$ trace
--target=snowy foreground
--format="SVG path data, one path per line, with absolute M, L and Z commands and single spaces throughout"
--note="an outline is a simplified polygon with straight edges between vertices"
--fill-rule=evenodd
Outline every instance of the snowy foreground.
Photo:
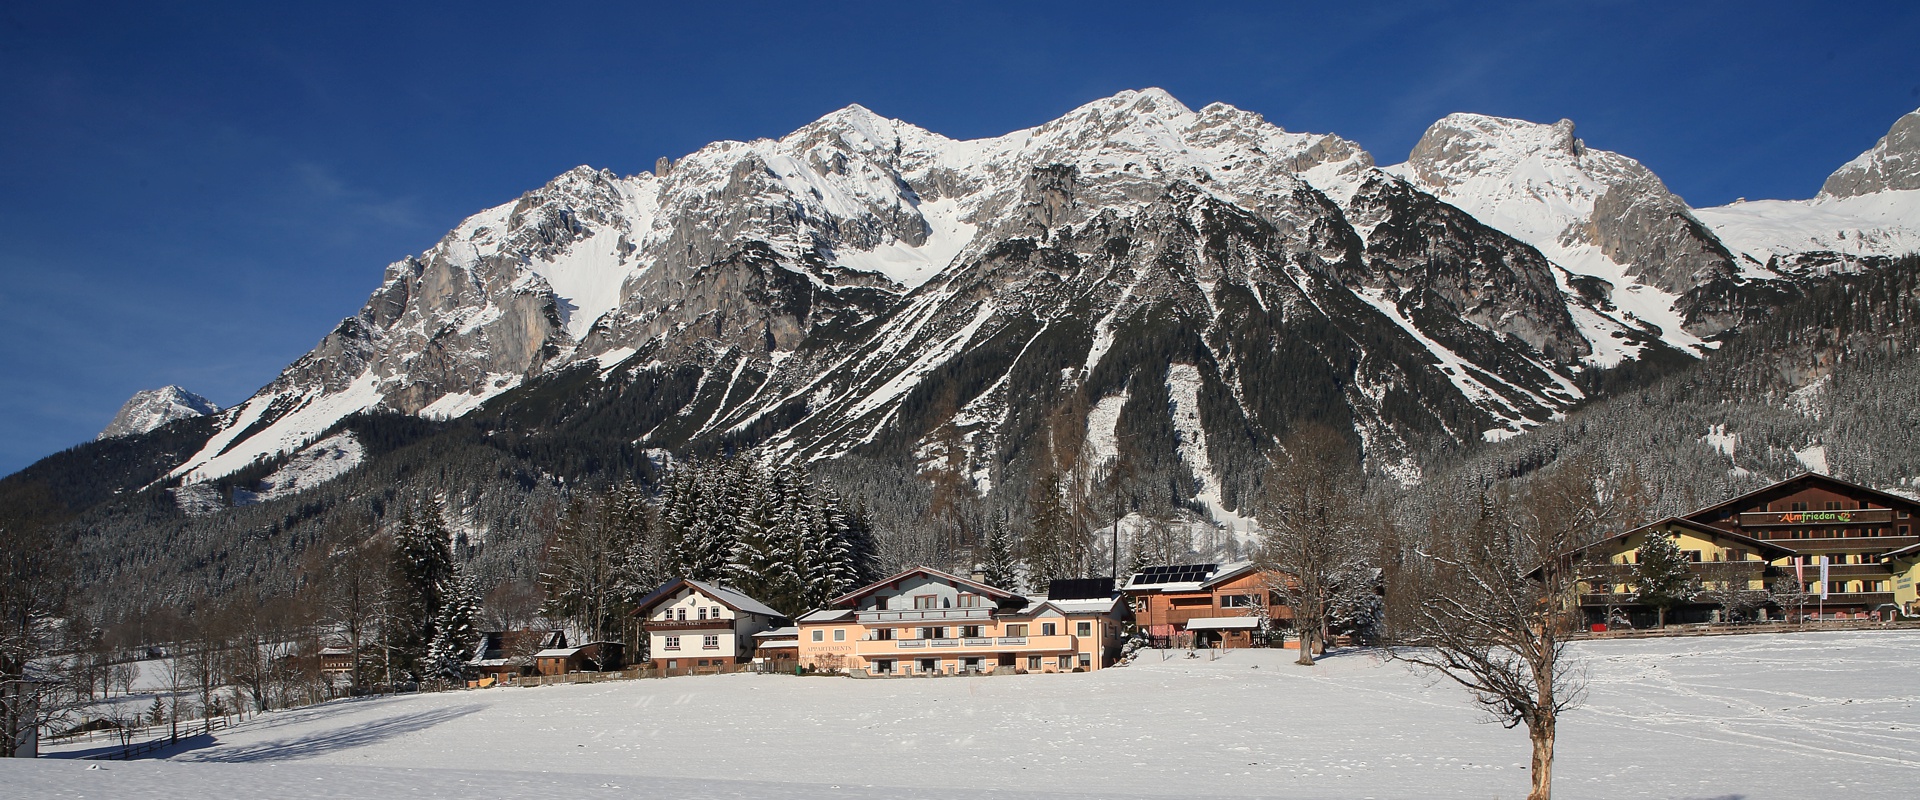
M 1520 798 L 1526 793 L 1525 733 L 1483 723 L 1461 690 L 1361 652 L 1337 656 L 1310 670 L 1291 665 L 1280 651 L 1233 651 L 1216 660 L 1150 651 L 1142 663 L 1093 674 L 886 680 L 729 675 L 354 700 L 271 714 L 148 760 L 101 762 L 58 758 L 0 763 L 0 798 L 277 798 L 996 798 L 1083 797 Z M 1563 718 L 1556 788 L 1563 798 L 1780 798 L 1901 796 L 1920 776 L 1920 686 L 1913 679 L 1920 632 L 1861 632 L 1599 642 L 1578 646 L 1592 678 L 1588 703 Z

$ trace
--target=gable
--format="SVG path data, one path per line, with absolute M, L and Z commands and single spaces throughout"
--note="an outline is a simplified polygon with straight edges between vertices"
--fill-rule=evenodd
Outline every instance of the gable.
M 929 593 L 941 598 L 949 598 L 964 594 L 982 597 L 995 604 L 1021 599 L 1019 595 L 987 584 L 925 567 L 916 567 L 898 573 L 829 601 L 830 606 L 857 605 L 876 595 L 894 597 L 913 594 L 914 592 Z
M 1710 524 L 1724 522 L 1746 525 L 1763 524 L 1797 524 L 1801 522 L 1882 522 L 1877 515 L 1868 515 L 1872 519 L 1810 519 L 1770 518 L 1769 515 L 1808 513 L 1823 515 L 1833 512 L 1887 510 L 1911 513 L 1920 509 L 1919 502 L 1817 473 L 1805 473 L 1686 515 L 1686 519 Z

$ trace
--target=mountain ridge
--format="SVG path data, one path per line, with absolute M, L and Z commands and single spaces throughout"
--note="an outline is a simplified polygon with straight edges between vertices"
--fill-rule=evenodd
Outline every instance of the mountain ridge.
M 1688 208 L 1638 161 L 1584 145 L 1569 120 L 1548 125 L 1459 113 L 1435 123 L 1403 164 L 1381 168 L 1364 148 L 1332 134 L 1294 133 L 1221 102 L 1194 111 L 1160 89 L 1098 99 L 1045 124 L 986 139 L 954 140 L 851 104 L 778 139 L 715 143 L 631 177 L 579 166 L 514 200 L 467 218 L 427 252 L 394 262 L 366 304 L 260 392 L 218 416 L 218 433 L 155 485 L 207 484 L 298 452 L 354 413 L 382 410 L 455 419 L 561 371 L 590 367 L 604 380 L 650 380 L 685 404 L 634 438 L 634 445 L 668 450 L 765 444 L 793 459 L 840 458 L 885 441 L 889 459 L 925 452 L 939 429 L 961 427 L 976 491 L 989 491 L 1032 460 L 1022 444 L 1038 415 L 1013 409 L 1023 399 L 1088 404 L 1157 383 L 1176 363 L 1201 368 L 1201 397 L 1221 398 L 1206 428 L 1231 434 L 1224 463 L 1250 464 L 1304 413 L 1352 427 L 1376 470 L 1418 481 L 1418 450 L 1512 436 L 1581 402 L 1594 373 L 1671 352 L 1699 356 L 1814 275 L 1779 258 L 1755 259 L 1752 242 L 1781 230 Z M 1239 335 L 1312 342 L 1313 373 L 1329 387 L 1290 390 L 1314 402 L 1259 409 L 1272 384 L 1248 383 Z M 1129 351 L 1129 336 L 1186 341 L 1125 376 L 1095 379 L 1104 359 Z M 998 377 L 969 378 L 980 351 L 1010 360 Z M 951 394 L 954 413 L 936 420 L 919 407 Z M 1737 248 L 1721 243 L 1721 228 L 1742 230 Z M 1119 414 L 1166 415 L 1146 406 Z

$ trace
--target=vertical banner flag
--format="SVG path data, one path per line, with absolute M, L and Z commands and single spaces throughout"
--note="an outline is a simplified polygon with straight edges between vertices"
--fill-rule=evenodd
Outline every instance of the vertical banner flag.
M 1822 555 L 1820 558 L 1820 591 L 1819 595 L 1822 600 L 1828 598 L 1829 560 L 1828 556 Z

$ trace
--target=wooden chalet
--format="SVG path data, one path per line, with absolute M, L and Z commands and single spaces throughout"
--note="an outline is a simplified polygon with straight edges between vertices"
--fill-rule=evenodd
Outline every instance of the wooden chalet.
M 542 651 L 567 648 L 568 641 L 564 631 L 520 630 L 484 631 L 467 665 L 467 673 L 481 680 L 491 679 L 502 682 L 537 673 L 535 654 Z
M 632 614 L 641 618 L 648 635 L 648 659 L 663 676 L 699 669 L 747 663 L 755 657 L 756 634 L 789 623 L 784 614 L 729 586 L 677 577 L 668 581 L 640 601 Z
M 1686 520 L 1790 550 L 1792 554 L 1776 557 L 1773 565 L 1793 572 L 1806 586 L 1810 596 L 1808 614 L 1834 618 L 1861 618 L 1895 604 L 1896 560 L 1886 557 L 1920 543 L 1915 526 L 1920 502 L 1817 473 L 1808 472 L 1683 516 Z
M 1586 579 L 1578 585 L 1578 603 L 1589 625 L 1617 624 L 1624 621 L 1641 628 L 1654 625 L 1660 614 L 1639 600 L 1636 584 L 1636 552 L 1654 537 L 1670 537 L 1689 562 L 1689 570 L 1704 590 L 1733 590 L 1764 591 L 1773 578 L 1787 573 L 1774 564 L 1795 555 L 1793 550 L 1773 543 L 1683 518 L 1668 518 L 1619 534 L 1575 550 L 1571 553 Z M 1718 608 L 1701 597 L 1670 609 L 1664 618 L 1670 623 L 1717 621 Z
M 1278 576 L 1258 569 L 1252 562 L 1150 566 L 1131 576 L 1122 591 L 1131 607 L 1133 621 L 1159 647 L 1168 647 L 1189 637 L 1194 646 L 1231 648 L 1251 646 L 1260 632 L 1261 615 L 1266 614 L 1274 624 L 1290 625 L 1291 612 L 1277 592 Z
M 354 665 L 353 653 L 348 647 L 331 645 L 321 647 L 317 654 L 319 669 L 323 677 L 329 678 L 342 677 L 352 672 Z
M 553 648 L 539 651 L 533 655 L 537 674 L 544 676 L 562 675 L 580 672 L 618 671 L 623 665 L 624 644 L 617 642 L 600 641 L 586 643 L 578 646 Z

